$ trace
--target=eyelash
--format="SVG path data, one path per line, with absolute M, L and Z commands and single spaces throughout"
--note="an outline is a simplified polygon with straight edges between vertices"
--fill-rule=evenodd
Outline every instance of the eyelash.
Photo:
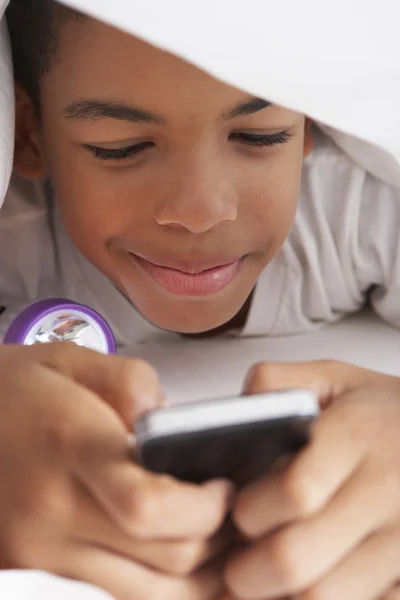
M 84 146 L 98 159 L 104 161 L 110 160 L 114 160 L 118 161 L 127 159 L 153 146 L 153 142 L 145 142 L 128 147 L 117 149 L 107 149 L 91 145 Z
M 283 131 L 275 134 L 261 134 L 239 133 L 231 133 L 229 140 L 238 141 L 252 147 L 270 147 L 284 144 L 294 137 L 287 131 Z M 107 149 L 91 145 L 84 146 L 93 154 L 95 158 L 104 161 L 112 160 L 117 161 L 124 160 L 134 156 L 149 148 L 154 146 L 154 142 L 144 142 L 133 146 L 117 149 Z
M 287 142 L 294 137 L 290 132 L 286 130 L 275 134 L 261 134 L 239 133 L 235 133 L 231 134 L 230 139 L 236 141 L 242 142 L 250 146 L 261 147 L 269 147 L 274 146 L 281 145 Z

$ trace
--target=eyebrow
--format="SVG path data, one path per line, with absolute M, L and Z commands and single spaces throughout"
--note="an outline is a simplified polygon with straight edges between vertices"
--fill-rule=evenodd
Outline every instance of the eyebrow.
M 64 115 L 66 119 L 75 121 L 94 120 L 104 118 L 108 118 L 136 123 L 147 123 L 159 125 L 165 125 L 165 120 L 158 116 L 147 111 L 121 103 L 117 103 L 103 100 L 83 99 L 78 99 L 67 106 L 64 110 Z M 228 110 L 222 113 L 223 120 L 231 120 L 241 116 L 246 116 L 251 115 L 264 109 L 271 106 L 271 102 L 255 97 Z
M 123 104 L 100 100 L 80 99 L 67 106 L 64 110 L 64 115 L 67 119 L 80 121 L 83 120 L 95 120 L 103 118 L 109 118 L 136 123 L 140 122 L 160 125 L 165 124 L 164 120 L 158 116 L 144 110 Z
M 236 118 L 240 116 L 246 116 L 251 115 L 264 109 L 272 105 L 272 103 L 264 99 L 255 97 L 243 103 L 238 104 L 234 108 L 229 110 L 223 114 L 223 120 L 230 120 Z

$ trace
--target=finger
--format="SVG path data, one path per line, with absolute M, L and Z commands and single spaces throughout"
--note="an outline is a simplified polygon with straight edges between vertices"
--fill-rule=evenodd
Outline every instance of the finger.
M 138 555 L 137 560 L 147 565 L 165 573 L 177 576 L 187 576 L 194 572 L 217 557 L 229 547 L 234 537 L 232 532 L 227 532 L 224 528 L 211 538 L 198 540 L 178 541 L 159 541 L 152 542 L 144 540 L 138 544 Z
M 35 407 L 38 427 L 33 431 L 32 443 L 46 455 L 46 459 L 60 464 L 74 476 L 108 514 L 111 519 L 127 535 L 148 538 L 204 538 L 213 535 L 221 526 L 231 505 L 232 486 L 227 482 L 215 482 L 197 486 L 177 482 L 172 479 L 151 474 L 131 462 L 127 436 L 122 424 L 110 408 L 99 400 L 97 396 L 61 374 L 39 365 L 32 374 L 27 368 L 27 376 L 19 381 L 19 389 Z M 16 418 L 26 419 L 27 407 L 23 410 L 16 406 Z M 42 389 L 52 389 L 51 401 L 42 393 Z M 36 385 L 32 387 L 33 374 Z
M 136 465 L 123 455 L 123 449 L 119 460 L 113 459 L 96 460 L 96 456 L 85 464 L 82 460 L 75 468 L 80 480 L 121 529 L 128 535 L 144 539 L 160 539 L 203 538 L 213 535 L 221 527 L 232 504 L 233 485 L 229 482 L 224 480 L 210 482 L 200 485 L 194 485 L 178 481 L 170 477 L 153 474 Z
M 376 479 L 362 468 L 333 499 L 327 507 L 315 516 L 285 528 L 261 540 L 250 549 L 233 558 L 227 566 L 226 577 L 231 591 L 241 598 L 256 598 L 267 596 L 266 591 L 272 597 L 295 593 L 306 589 L 321 579 L 366 538 L 383 525 L 393 516 L 396 500 L 392 490 L 383 485 L 377 485 Z
M 83 546 L 74 549 L 69 558 L 66 565 L 61 574 L 68 577 L 89 583 L 103 589 L 118 600 L 149 600 L 150 598 L 168 600 L 213 600 L 222 590 L 222 578 L 220 566 L 206 568 L 189 577 L 171 577 L 157 572 L 132 561 L 116 556 L 101 549 Z
M 344 483 L 359 468 L 365 453 L 365 440 L 360 436 L 352 435 L 351 429 L 354 418 L 349 418 L 350 406 L 343 401 L 331 405 L 314 426 L 312 440 L 293 462 L 281 472 L 276 472 L 250 485 L 239 494 L 233 514 L 234 522 L 243 534 L 253 538 L 263 535 L 275 528 L 298 518 L 306 518 L 322 509 Z
M 322 406 L 328 405 L 332 399 L 341 394 L 352 389 L 372 383 L 376 384 L 384 380 L 387 386 L 391 380 L 398 383 L 398 378 L 390 377 L 346 363 L 335 361 L 322 360 L 304 363 L 259 363 L 251 368 L 246 378 L 243 391 L 245 395 L 261 393 L 269 391 L 293 388 L 311 388 L 317 396 Z
M 235 531 L 231 523 L 227 523 L 213 538 L 178 540 L 158 540 L 152 541 L 135 539 L 122 532 L 94 502 L 83 490 L 76 504 L 75 515 L 72 525 L 72 529 L 75 533 L 75 539 L 83 543 L 94 545 L 139 562 L 147 566 L 155 568 L 166 573 L 180 576 L 187 575 L 215 557 L 228 547 L 234 539 Z
M 299 596 L 300 600 L 311 600 L 311 598 L 322 598 L 326 600 L 336 600 L 340 598 L 351 598 L 351 600 L 374 600 L 382 598 L 386 600 L 397 600 L 400 596 L 400 589 L 393 587 L 400 574 L 399 554 L 400 538 L 400 529 L 391 529 L 382 530 L 369 538 L 330 573 L 315 586 Z
M 400 600 L 400 589 L 399 587 L 395 587 L 397 588 L 394 588 L 386 594 L 379 599 L 380 600 Z
M 61 436 L 59 443 L 63 448 L 72 474 L 114 521 L 127 535 L 152 539 L 169 538 L 198 538 L 211 536 L 220 528 L 232 503 L 232 483 L 225 481 L 209 482 L 199 486 L 177 481 L 170 477 L 152 474 L 132 462 L 129 441 L 121 424 L 112 410 L 89 391 L 81 387 L 78 402 L 63 424 L 63 414 L 56 421 L 62 424 L 53 435 Z M 66 390 L 77 388 L 76 384 L 66 379 L 60 395 L 64 411 L 71 411 L 66 398 L 70 397 Z M 48 377 L 56 375 L 49 371 Z
M 111 406 L 122 419 L 130 432 L 139 415 L 166 403 L 157 374 L 149 364 L 141 360 L 131 359 L 114 356 L 107 356 L 76 345 L 63 343 L 59 344 L 44 345 L 37 351 L 42 364 L 65 375 L 93 391 Z
M 47 462 L 54 464 L 59 459 L 67 470 L 73 462 L 80 462 L 86 450 L 92 449 L 93 455 L 101 454 L 103 447 L 105 453 L 113 452 L 121 455 L 121 449 L 128 455 L 129 447 L 125 428 L 117 414 L 94 393 L 63 374 L 38 363 L 29 361 L 23 366 L 12 370 L 4 392 L 23 399 L 23 402 L 12 402 L 8 408 L 8 418 L 29 431 L 29 445 L 32 453 L 29 457 L 45 453 Z M 32 428 L 32 415 L 36 425 Z M 19 447 L 13 453 L 18 452 Z

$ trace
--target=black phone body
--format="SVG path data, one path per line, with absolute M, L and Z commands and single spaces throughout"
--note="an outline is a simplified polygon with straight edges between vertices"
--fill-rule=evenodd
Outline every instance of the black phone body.
M 198 483 L 215 478 L 228 478 L 238 486 L 242 486 L 263 475 L 278 459 L 294 454 L 308 442 L 312 423 L 319 413 L 318 401 L 312 391 L 295 389 L 243 397 L 200 402 L 160 409 L 147 414 L 139 420 L 136 430 L 136 449 L 139 462 L 146 468 L 154 472 L 168 474 L 182 480 Z

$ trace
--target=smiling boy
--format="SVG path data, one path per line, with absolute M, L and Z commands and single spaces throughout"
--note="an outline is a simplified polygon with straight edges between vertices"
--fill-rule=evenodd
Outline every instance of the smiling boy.
M 7 14 L 13 48 L 17 89 L 17 117 L 14 177 L 0 221 L 0 262 L 0 301 L 7 308 L 0 322 L 3 329 L 21 303 L 48 296 L 66 296 L 97 309 L 110 323 L 121 346 L 157 336 L 231 331 L 245 335 L 272 335 L 306 331 L 360 309 L 368 300 L 387 321 L 400 326 L 400 307 L 398 232 L 400 228 L 399 191 L 377 180 L 354 163 L 303 115 L 251 96 L 219 81 L 193 66 L 138 39 L 46 0 L 12 0 Z M 235 522 L 254 542 L 256 555 L 235 560 L 228 569 L 227 584 L 242 598 L 275 597 L 308 589 L 337 566 L 359 534 L 370 534 L 376 524 L 367 518 L 344 546 L 321 554 L 314 544 L 315 555 L 325 557 L 304 581 L 287 582 L 275 572 L 256 585 L 243 567 L 247 559 L 256 564 L 262 547 L 273 564 L 264 536 L 295 519 L 309 519 L 325 509 L 335 491 L 350 477 L 364 455 L 364 445 L 343 447 L 343 464 L 330 464 L 328 425 L 321 418 L 320 434 L 316 434 L 317 453 L 332 476 L 311 508 L 293 509 L 272 485 L 247 492 L 239 501 Z M 171 481 L 154 484 L 136 466 L 123 466 L 141 473 L 141 481 L 129 489 L 163 490 L 168 518 L 162 518 L 154 507 L 147 535 L 169 539 L 202 538 L 202 545 L 191 564 L 198 566 L 223 546 L 220 537 L 209 539 L 217 530 L 229 503 L 229 488 L 217 482 L 214 503 Z M 137 542 L 132 550 L 127 534 L 144 532 L 139 528 L 125 527 L 123 540 L 103 527 L 98 544 L 117 547 L 119 582 L 110 575 L 111 556 L 104 571 L 99 557 L 86 569 L 76 566 L 72 576 L 94 582 L 124 599 L 131 580 L 148 582 L 141 571 L 135 576 L 127 557 L 159 569 L 171 570 L 156 541 L 151 552 Z M 40 362 L 88 387 L 111 403 L 110 380 L 103 387 L 87 375 L 100 358 L 68 355 L 74 367 L 64 367 L 56 349 L 32 350 L 33 363 Z M 209 578 L 177 584 L 173 598 L 214 598 L 221 586 L 216 569 Z M 194 530 L 192 521 L 173 529 L 173 509 L 187 493 L 187 508 L 214 506 L 212 519 L 206 511 Z M 116 479 L 108 478 L 88 484 L 102 506 L 114 508 Z M 279 497 L 282 512 L 253 524 L 251 517 L 260 498 L 271 499 Z M 268 379 L 261 365 L 248 380 L 247 392 L 261 391 L 285 382 Z M 129 385 L 151 387 L 154 398 L 161 395 L 153 376 L 141 363 Z M 346 367 L 327 374 L 329 395 L 352 388 L 349 384 L 334 385 L 331 380 L 353 380 Z M 381 429 L 393 435 L 391 421 L 400 422 L 400 412 L 388 391 L 389 421 Z M 342 424 L 350 430 L 361 419 L 359 396 Z M 50 388 L 44 391 L 45 381 L 35 377 L 33 389 L 52 406 Z M 354 370 L 354 381 L 386 381 L 382 377 Z M 32 567 L 71 573 L 43 560 Z M 395 478 L 399 473 L 394 449 L 388 469 Z M 77 424 L 71 407 L 67 417 L 57 414 L 57 432 L 63 418 Z M 372 432 L 369 440 L 377 457 L 381 449 Z M 143 585 L 140 598 L 151 597 L 153 587 Z M 122 431 L 114 431 L 125 459 Z M 336 527 L 349 530 L 345 514 Z M 126 514 L 117 511 L 113 520 L 121 524 Z M 369 400 L 375 411 L 383 410 L 374 397 Z M 18 389 L 19 396 L 27 402 L 27 389 Z M 368 498 L 370 480 L 361 488 Z
M 155 331 L 143 323 L 136 311 L 162 329 L 190 333 L 207 331 L 227 323 L 236 316 L 259 280 L 245 332 L 258 334 L 300 331 L 358 309 L 365 300 L 364 292 L 382 278 L 379 259 L 364 272 L 363 256 L 357 257 L 359 243 L 367 248 L 375 239 L 368 226 L 358 239 L 357 217 L 362 197 L 362 219 L 375 224 L 374 206 L 367 196 L 386 195 L 388 204 L 396 204 L 396 192 L 383 186 L 355 165 L 329 141 L 318 135 L 317 148 L 303 168 L 303 190 L 299 192 L 303 160 L 314 144 L 311 128 L 304 116 L 252 97 L 221 83 L 201 71 L 126 34 L 58 7 L 59 39 L 47 48 L 50 62 L 36 60 L 40 86 L 30 85 L 27 70 L 34 71 L 29 34 L 17 35 L 22 23 L 17 3 L 10 7 L 9 18 L 18 28 L 13 35 L 17 79 L 30 94 L 19 88 L 17 147 L 14 170 L 28 179 L 50 177 L 63 223 L 77 250 L 111 281 L 103 280 L 81 256 L 72 261 L 75 250 L 57 234 L 60 259 L 69 265 L 55 280 L 53 294 L 64 294 L 97 307 L 115 328 L 120 342 L 132 343 L 142 327 L 149 336 Z M 42 265 L 33 283 L 33 297 L 43 295 L 40 281 L 44 269 Z M 291 228 L 301 193 L 298 220 L 283 252 L 279 252 Z M 37 35 L 46 30 L 46 12 L 36 16 Z M 93 276 L 98 285 L 76 287 L 76 279 Z
M 15 171 L 27 179 L 50 178 L 52 189 L 47 188 L 48 201 L 55 214 L 52 227 L 58 250 L 58 261 L 49 236 L 46 261 L 25 275 L 30 283 L 25 299 L 62 294 L 96 307 L 114 327 L 119 343 L 128 344 L 158 333 L 147 321 L 165 330 L 189 333 L 244 326 L 241 332 L 254 335 L 300 332 L 359 309 L 374 286 L 372 301 L 384 317 L 398 325 L 396 285 L 390 285 L 397 275 L 397 190 L 386 186 L 356 165 L 328 139 L 312 129 L 306 117 L 229 87 L 196 68 L 137 39 L 60 7 L 55 10 L 53 36 L 46 37 L 55 3 L 38 3 L 34 29 L 23 24 L 29 17 L 29 4 L 20 9 L 17 0 L 9 9 L 18 90 Z M 8 218 L 7 225 L 1 224 L 2 236 L 15 233 Z M 2 294 L 12 298 L 16 290 L 3 287 Z M 48 223 L 46 215 L 42 213 L 39 228 Z
M 124 329 L 134 317 L 135 309 L 160 328 L 191 333 L 213 329 L 235 317 L 249 296 L 262 270 L 277 253 L 289 232 L 296 209 L 303 153 L 310 151 L 313 141 L 303 115 L 277 107 L 220 83 L 199 70 L 132 37 L 95 22 L 74 17 L 62 26 L 50 71 L 42 74 L 40 88 L 29 97 L 20 87 L 18 106 L 19 122 L 15 170 L 25 178 L 37 179 L 50 175 L 64 225 L 79 251 L 116 286 L 129 302 L 128 306 L 110 284 L 104 283 L 114 307 L 111 315 L 105 305 L 101 311 L 112 322 L 124 307 Z M 67 280 L 64 293 L 92 304 L 84 289 L 77 295 Z M 17 81 L 21 81 L 18 65 L 30 64 L 28 48 L 16 63 Z M 17 3 L 9 10 L 9 20 L 21 23 Z M 32 95 L 40 118 L 33 122 Z M 68 15 L 67 9 L 59 8 L 59 20 Z M 134 331 L 130 328 L 128 341 L 135 339 Z M 97 298 L 101 307 L 105 288 Z M 11 37 L 20 46 L 16 31 Z M 68 279 L 74 278 L 69 264 Z

